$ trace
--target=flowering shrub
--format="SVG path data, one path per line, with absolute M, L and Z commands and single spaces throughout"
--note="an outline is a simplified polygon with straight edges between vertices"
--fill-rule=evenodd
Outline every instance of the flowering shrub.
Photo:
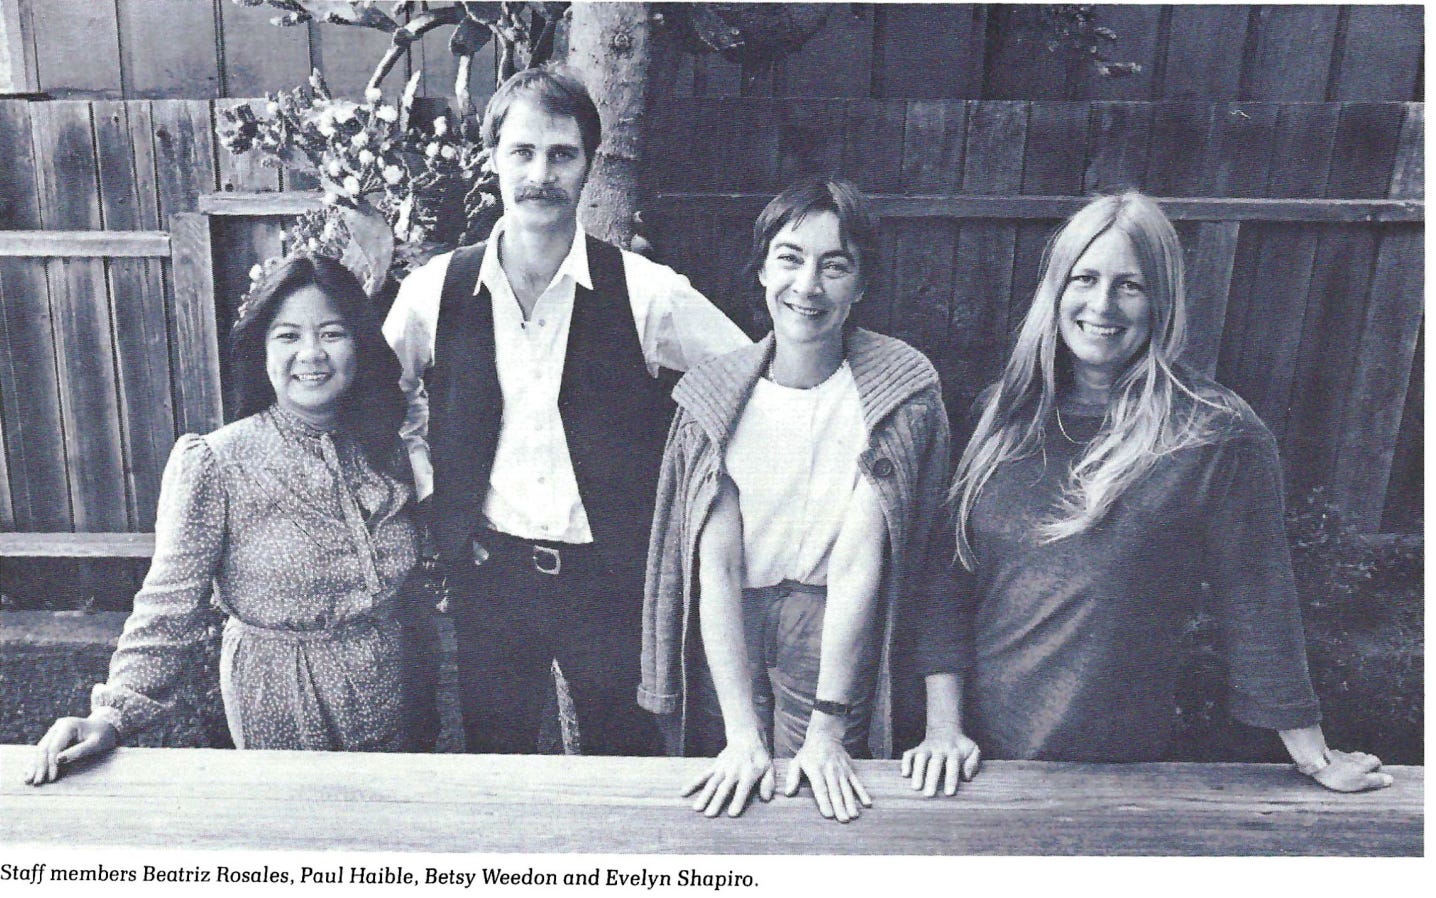
M 397 104 L 385 103 L 379 89 L 369 89 L 363 103 L 333 98 L 317 69 L 305 86 L 271 95 L 266 100 L 225 110 L 217 132 L 222 145 L 233 154 L 260 153 L 260 164 L 317 176 L 325 194 L 322 210 L 304 215 L 285 232 L 285 247 L 339 257 L 374 292 L 390 274 L 398 277 L 439 253 L 477 239 L 497 215 L 498 199 L 494 180 L 487 172 L 488 154 L 477 137 L 477 123 L 440 117 L 426 123 L 413 114 L 419 72 L 410 79 Z

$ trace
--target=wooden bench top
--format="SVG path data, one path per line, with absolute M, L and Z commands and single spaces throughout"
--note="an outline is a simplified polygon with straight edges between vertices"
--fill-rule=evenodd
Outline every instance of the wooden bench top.
M 1380 792 L 1343 796 L 1325 792 L 1286 766 L 1241 764 L 1088 765 L 1033 762 L 991 762 L 953 798 L 923 799 L 898 776 L 896 761 L 859 762 L 860 773 L 876 804 L 845 826 L 820 818 L 808 792 L 751 806 L 741 819 L 706 819 L 688 809 L 678 790 L 705 765 L 705 760 L 463 755 L 398 755 L 127 748 L 41 788 L 20 781 L 32 748 L 0 745 L 0 844 L 92 844 L 211 849 L 336 849 L 377 851 L 665 854 L 1120 855 L 1319 855 L 1410 856 L 1422 854 L 1424 767 L 1390 767 L 1396 785 Z M 88 839 L 74 823 L 89 820 L 96 830 Z

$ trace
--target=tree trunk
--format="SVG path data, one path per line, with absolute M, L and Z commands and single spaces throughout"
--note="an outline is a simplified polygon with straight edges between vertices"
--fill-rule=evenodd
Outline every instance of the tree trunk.
M 632 240 L 639 199 L 639 179 L 646 92 L 653 35 L 649 3 L 574 2 L 571 7 L 568 62 L 584 80 L 599 109 L 603 127 L 603 141 L 595 159 L 581 203 L 580 216 L 586 231 L 601 239 L 626 247 Z

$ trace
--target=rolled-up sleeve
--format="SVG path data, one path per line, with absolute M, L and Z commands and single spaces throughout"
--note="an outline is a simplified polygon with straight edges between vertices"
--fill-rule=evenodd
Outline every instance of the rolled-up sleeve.
M 223 616 L 212 603 L 213 579 L 225 545 L 226 501 L 217 460 L 202 437 L 190 434 L 179 438 L 164 471 L 157 513 L 155 555 L 112 658 L 108 682 L 93 687 L 91 715 L 111 722 L 122 735 L 145 730 L 172 706 L 175 691 Z
M 1216 498 L 1206 518 L 1208 578 L 1227 663 L 1231 713 L 1237 720 L 1258 727 L 1280 730 L 1309 726 L 1320 721 L 1320 709 L 1309 678 L 1304 634 L 1284 523 L 1282 476 L 1275 441 L 1264 428 L 1257 433 L 1236 437 L 1221 449 L 1223 473 L 1230 477 L 1225 486 L 1214 491 Z
M 667 267 L 626 251 L 623 256 L 630 299 L 646 362 L 651 375 L 656 377 L 661 367 L 684 373 L 710 358 L 727 353 L 752 342 L 724 313 L 693 287 L 688 278 Z
M 445 254 L 414 270 L 401 282 L 398 293 L 383 325 L 385 339 L 393 349 L 401 364 L 400 386 L 407 400 L 406 417 L 399 431 L 413 470 L 416 498 L 421 501 L 433 492 L 433 476 L 427 434 L 429 407 L 424 377 L 433 360 L 440 298 L 451 254 Z

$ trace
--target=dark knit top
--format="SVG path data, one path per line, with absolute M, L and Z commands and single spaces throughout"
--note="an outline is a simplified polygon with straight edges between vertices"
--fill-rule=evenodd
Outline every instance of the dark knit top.
M 1217 441 L 1168 455 L 1122 496 L 1099 525 L 1075 536 L 1040 545 L 1033 528 L 1052 513 L 1074 462 L 1102 427 L 1101 412 L 1075 407 L 1047 425 L 1044 452 L 1001 465 L 981 492 L 970 521 L 977 571 L 964 579 L 973 617 L 974 660 L 965 691 L 967 727 L 989 758 L 1083 761 L 1160 760 L 1178 722 L 1173 691 L 1179 670 L 1182 629 L 1201 600 L 1201 583 L 1211 585 L 1208 609 L 1217 621 L 1228 670 L 1230 712 L 1242 722 L 1275 730 L 1315 724 L 1321 717 L 1307 671 L 1304 639 L 1284 527 L 1281 471 L 1274 437 L 1244 402 L 1220 386 L 1203 385 L 1206 395 L 1223 394 L 1236 412 L 1221 414 Z

